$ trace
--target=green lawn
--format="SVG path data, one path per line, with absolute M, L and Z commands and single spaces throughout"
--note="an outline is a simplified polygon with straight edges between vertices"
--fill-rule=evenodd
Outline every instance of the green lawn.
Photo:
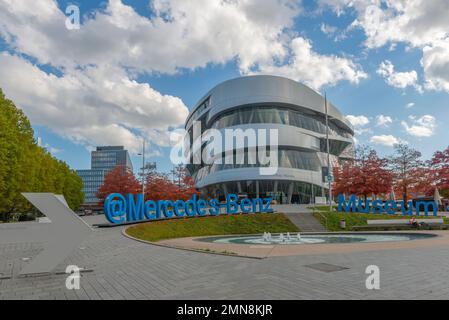
M 186 237 L 237 234 L 254 234 L 266 232 L 276 233 L 285 232 L 299 232 L 298 228 L 282 213 L 270 214 L 256 214 L 234 215 L 222 215 L 210 217 L 181 219 L 158 221 L 141 224 L 136 225 L 127 229 L 127 234 L 136 238 L 153 242 L 166 239 Z
M 328 231 L 335 231 L 350 230 L 354 226 L 360 226 L 367 225 L 367 220 L 375 220 L 380 219 L 384 220 L 391 219 L 411 219 L 411 216 L 408 216 L 400 214 L 391 215 L 387 214 L 377 214 L 353 213 L 335 212 L 330 212 L 329 207 L 327 206 L 316 206 L 313 214 L 317 220 L 318 219 L 323 226 L 326 226 L 326 219 L 327 221 L 327 227 Z M 425 216 L 420 216 L 416 218 L 423 219 L 428 219 L 439 218 L 441 217 Z M 340 222 L 343 218 L 346 222 L 346 229 L 340 228 Z M 446 218 L 444 218 L 444 222 L 449 225 L 449 220 Z

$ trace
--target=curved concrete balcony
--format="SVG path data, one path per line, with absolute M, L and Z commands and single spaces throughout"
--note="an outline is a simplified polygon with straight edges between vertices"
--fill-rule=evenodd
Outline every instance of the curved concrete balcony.
M 320 140 L 326 138 L 326 135 L 290 125 L 276 124 L 251 124 L 235 126 L 218 130 L 223 140 L 226 135 L 225 130 L 228 129 L 233 130 L 240 129 L 244 132 L 249 129 L 255 130 L 255 139 L 245 139 L 242 144 L 237 147 L 233 144 L 227 146 L 222 139 L 221 148 L 221 153 L 214 149 L 214 154 L 210 155 L 205 159 L 206 163 L 212 163 L 214 159 L 220 156 L 227 151 L 245 149 L 255 150 L 256 147 L 263 147 L 271 144 L 270 137 L 270 130 L 272 129 L 277 130 L 278 139 L 277 144 L 278 147 L 286 147 L 320 152 Z M 352 139 L 347 138 L 340 136 L 329 136 L 330 141 L 337 141 L 346 143 L 349 145 L 353 143 Z M 265 143 L 261 143 L 257 138 L 258 130 L 265 130 Z M 195 155 L 195 159 L 200 159 L 202 150 L 196 150 Z M 189 150 L 186 157 L 190 157 L 191 151 Z M 200 137 L 196 139 L 202 139 Z
M 272 180 L 295 181 L 301 181 L 325 187 L 325 185 L 322 181 L 322 175 L 320 171 L 312 171 L 297 169 L 280 167 L 274 175 L 260 175 L 260 169 L 262 168 L 254 167 L 252 168 L 229 169 L 211 173 L 201 180 L 197 182 L 197 187 L 202 188 L 211 185 L 227 182 L 251 180 Z

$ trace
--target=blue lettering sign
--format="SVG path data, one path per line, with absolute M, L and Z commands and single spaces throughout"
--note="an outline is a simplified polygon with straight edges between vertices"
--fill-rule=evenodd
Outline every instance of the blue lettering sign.
M 356 195 L 350 195 L 348 200 L 341 194 L 338 195 L 338 211 L 341 212 L 376 213 L 381 213 L 396 214 L 399 208 L 401 209 L 403 215 L 413 215 L 413 201 L 410 201 L 407 205 L 407 209 L 404 201 L 397 201 L 389 200 L 384 202 L 383 200 L 374 200 L 366 199 L 365 201 L 362 199 L 357 199 Z M 432 208 L 434 217 L 438 215 L 438 206 L 435 202 L 429 201 L 418 201 L 416 204 L 416 213 L 418 216 L 422 207 L 426 217 L 429 212 L 429 208 Z
M 175 201 L 169 200 L 161 200 L 157 201 L 149 200 L 145 201 L 142 194 L 133 195 L 129 194 L 125 196 L 117 193 L 108 196 L 104 203 L 104 211 L 106 219 L 113 224 L 119 224 L 127 222 L 139 222 L 139 221 L 188 216 L 190 217 L 211 215 L 214 216 L 221 214 L 221 208 L 224 208 L 224 214 L 235 214 L 239 212 L 246 213 L 272 213 L 273 209 L 271 208 L 272 198 L 243 199 L 239 203 L 237 195 L 229 193 L 226 197 L 226 203 L 222 204 L 216 199 L 204 200 L 206 199 L 198 199 L 195 194 L 192 198 L 186 201 L 180 200 Z
M 125 216 L 127 212 L 127 202 L 124 196 L 115 192 L 114 194 L 109 195 L 106 199 L 104 203 L 104 209 L 105 217 L 110 223 L 117 224 L 125 222 Z

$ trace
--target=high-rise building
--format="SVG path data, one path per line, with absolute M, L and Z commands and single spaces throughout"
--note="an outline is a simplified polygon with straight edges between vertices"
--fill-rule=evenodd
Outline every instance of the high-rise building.
M 122 146 L 102 146 L 96 148 L 96 150 L 91 152 L 91 169 L 106 170 L 110 170 L 115 168 L 116 166 L 121 165 L 131 170 L 132 172 L 133 168 L 132 163 L 128 151 Z
M 99 200 L 96 196 L 98 190 L 103 183 L 106 173 L 118 166 L 122 166 L 128 170 L 133 171 L 132 163 L 128 151 L 122 146 L 100 146 L 91 152 L 91 169 L 83 170 L 77 170 L 77 173 L 81 178 L 83 182 L 83 191 L 85 195 L 84 206 L 96 206 Z
M 95 196 L 100 186 L 103 184 L 106 170 L 96 169 L 88 169 L 86 170 L 77 170 L 77 173 L 81 178 L 83 182 L 83 188 L 82 190 L 85 196 L 84 199 L 84 205 L 96 205 L 98 202 L 98 198 Z

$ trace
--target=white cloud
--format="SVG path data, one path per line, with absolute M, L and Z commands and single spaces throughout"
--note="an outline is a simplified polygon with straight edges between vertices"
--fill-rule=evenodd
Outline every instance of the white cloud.
M 421 61 L 426 79 L 425 85 L 427 89 L 436 90 L 444 90 L 449 92 L 449 37 L 442 41 L 436 42 L 432 45 L 424 47 L 423 52 L 423 56 Z
M 409 103 L 406 105 L 406 109 L 409 109 L 415 106 L 415 104 L 416 103 L 413 102 Z
M 352 125 L 354 127 L 354 131 L 356 135 L 360 135 L 365 133 L 369 133 L 373 130 L 370 129 L 365 127 L 370 123 L 370 121 L 367 117 L 362 115 L 358 116 L 351 115 L 347 115 L 346 118 Z
M 56 148 L 51 146 L 47 143 L 45 143 L 43 142 L 41 137 L 39 137 L 38 136 L 37 141 L 38 146 L 45 148 L 46 150 L 52 154 L 56 154 L 61 152 L 64 150 Z
M 326 35 L 330 38 L 334 38 L 332 39 L 337 42 L 343 40 L 347 38 L 346 31 L 347 33 L 347 30 L 343 30 L 339 31 L 339 29 L 337 27 L 323 23 L 320 26 L 320 31 Z
M 321 6 L 329 6 L 338 14 L 343 14 L 351 10 L 355 11 L 357 18 L 352 22 L 352 27 L 362 28 L 366 36 L 365 47 L 370 48 L 378 48 L 389 44 L 404 43 L 412 48 L 417 48 L 423 50 L 423 56 L 421 63 L 424 72 L 425 88 L 435 90 L 444 90 L 449 92 L 449 31 L 449 2 L 445 0 L 434 0 L 430 1 L 418 0 L 398 0 L 394 1 L 366 0 L 320 0 Z
M 329 25 L 324 23 L 322 23 L 320 27 L 320 29 L 323 33 L 327 35 L 334 34 L 338 29 L 334 26 Z
M 257 61 L 271 60 L 273 56 L 281 56 L 285 53 L 281 37 L 284 29 L 292 26 L 293 18 L 301 11 L 294 0 L 265 0 L 262 6 L 258 0 L 232 1 L 208 0 L 154 0 L 152 4 L 155 16 L 150 19 L 139 15 L 133 8 L 124 4 L 119 0 L 110 0 L 105 10 L 96 12 L 95 17 L 86 18 L 80 30 L 71 31 L 64 28 L 65 15 L 52 0 L 44 0 L 33 2 L 23 1 L 3 1 L 0 5 L 0 32 L 17 50 L 37 58 L 43 64 L 49 63 L 55 66 L 74 67 L 78 65 L 103 64 L 123 65 L 141 72 L 155 72 L 174 73 L 180 68 L 192 69 L 205 66 L 209 63 L 224 63 L 237 56 L 241 70 L 247 70 Z
M 297 0 L 168 0 L 151 0 L 153 15 L 149 18 L 140 15 L 120 0 L 109 0 L 104 9 L 84 17 L 80 30 L 68 30 L 65 26 L 66 17 L 54 0 L 29 1 L 25 0 L 2 0 L 0 4 L 0 36 L 15 53 L 0 55 L 0 86 L 31 118 L 34 123 L 47 126 L 59 134 L 87 146 L 106 143 L 125 144 L 129 150 L 138 150 L 140 136 L 145 136 L 154 143 L 166 146 L 167 129 L 181 125 L 187 114 L 187 108 L 179 98 L 158 92 L 146 84 L 135 81 L 141 74 L 175 74 L 187 69 L 193 70 L 212 64 L 223 64 L 235 59 L 241 73 L 275 73 L 293 78 L 317 89 L 324 85 L 333 85 L 342 80 L 357 83 L 367 75 L 350 58 L 319 54 L 313 51 L 309 40 L 297 36 L 292 30 L 294 19 L 300 15 L 302 9 Z M 50 66 L 58 76 L 44 72 L 29 62 Z
M 104 68 L 100 67 L 90 67 L 83 70 L 72 70 L 59 77 L 44 72 L 37 67 L 19 57 L 4 53 L 0 53 L 0 84 L 9 98 L 13 99 L 28 115 L 33 123 L 46 126 L 62 136 L 84 145 L 123 144 L 133 152 L 138 151 L 140 147 L 141 136 L 149 137 L 149 128 L 167 130 L 171 127 L 182 124 L 188 113 L 187 109 L 180 99 L 167 95 L 163 95 L 153 89 L 147 84 L 142 84 L 130 79 L 122 69 L 115 67 Z M 153 138 L 154 144 L 159 142 Z
M 376 118 L 376 125 L 379 126 L 387 126 L 393 122 L 392 118 L 389 116 L 382 115 L 378 115 Z
M 369 119 L 365 116 L 362 115 L 358 116 L 351 115 L 347 115 L 346 118 L 354 127 L 361 127 L 365 126 L 370 123 Z
M 391 147 L 403 141 L 396 137 L 392 135 L 376 135 L 371 137 L 370 142 L 377 144 Z
M 447 37 L 447 31 L 449 23 L 447 19 L 447 14 L 449 10 L 449 3 L 445 0 L 435 0 L 431 1 L 415 0 L 400 0 L 392 1 L 370 0 L 320 0 L 321 5 L 330 7 L 338 14 L 344 14 L 354 9 L 358 17 L 353 21 L 353 27 L 359 27 L 363 29 L 367 37 L 365 45 L 370 48 L 376 48 L 381 47 L 389 43 L 402 42 L 406 42 L 414 47 L 418 47 L 432 42 L 436 39 L 443 39 Z
M 408 134 L 417 137 L 429 137 L 433 135 L 437 125 L 435 117 L 429 115 L 425 115 L 417 119 L 415 116 L 410 116 L 409 119 L 412 123 L 410 124 L 405 121 L 400 122 L 405 129 Z
M 313 51 L 311 42 L 305 38 L 297 37 L 292 40 L 290 45 L 291 53 L 287 63 L 279 65 L 273 61 L 269 63 L 260 63 L 253 73 L 273 74 L 288 77 L 300 81 L 317 90 L 324 85 L 335 85 L 338 81 L 346 80 L 357 85 L 363 79 L 367 78 L 367 74 L 356 64 L 349 59 L 340 57 L 333 55 L 321 55 Z
M 388 85 L 398 88 L 404 89 L 409 86 L 415 87 L 419 92 L 423 89 L 417 84 L 418 76 L 416 71 L 414 70 L 407 72 L 396 72 L 394 69 L 394 65 L 390 61 L 386 60 L 379 65 L 379 67 L 376 72 L 383 77 Z

